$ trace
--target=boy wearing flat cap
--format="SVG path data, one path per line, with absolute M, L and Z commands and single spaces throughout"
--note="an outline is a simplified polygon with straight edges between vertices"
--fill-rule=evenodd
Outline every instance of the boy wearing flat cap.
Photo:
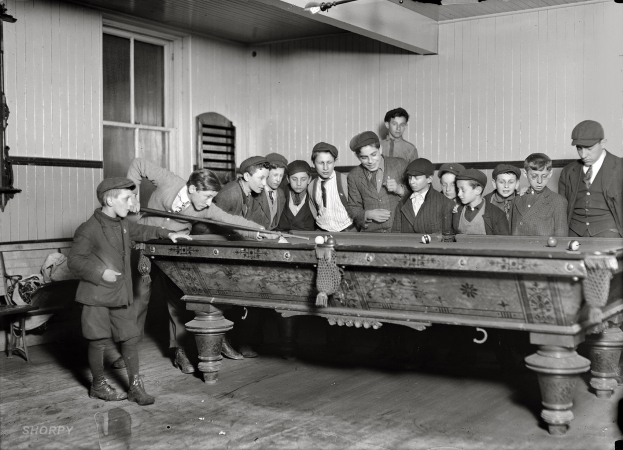
M 265 157 L 269 165 L 269 172 L 266 179 L 266 184 L 263 194 L 255 197 L 256 203 L 253 210 L 248 218 L 253 221 L 258 223 L 269 230 L 275 229 L 279 223 L 286 202 L 286 198 L 284 192 L 280 187 L 282 181 L 285 177 L 285 172 L 288 161 L 284 156 L 276 153 L 271 153 Z
M 352 219 L 347 209 L 348 203 L 348 192 L 347 175 L 335 171 L 335 163 L 338 157 L 338 149 L 333 145 L 323 142 L 319 142 L 313 147 L 311 160 L 319 176 L 312 180 L 307 188 L 310 202 L 310 207 L 318 228 L 330 232 L 350 231 L 355 229 Z
M 613 237 L 618 238 L 623 237 L 623 159 L 615 156 L 606 150 L 603 146 L 606 142 L 604 129 L 598 122 L 591 120 L 585 120 L 576 125 L 572 132 L 572 145 L 576 147 L 580 160 L 569 164 L 563 168 L 559 180 L 558 193 L 565 196 L 568 202 L 567 213 L 567 222 L 569 226 L 569 236 Z
M 510 224 L 512 223 L 512 216 L 513 206 L 517 193 L 518 183 L 521 173 L 519 168 L 506 164 L 499 164 L 494 169 L 492 174 L 495 190 L 484 196 L 486 202 L 495 206 L 502 210 L 505 214 Z
M 460 205 L 461 201 L 457 196 L 456 177 L 461 171 L 466 170 L 464 166 L 458 163 L 446 163 L 441 166 L 438 171 L 438 178 L 439 176 L 443 195 L 447 198 L 454 201 L 455 205 Z
M 568 229 L 566 219 L 567 201 L 563 196 L 552 191 L 546 186 L 552 175 L 552 161 L 547 155 L 540 153 L 535 153 L 528 156 L 524 162 L 524 172 L 529 183 L 530 187 L 524 195 L 515 199 L 512 216 L 512 234 L 523 236 L 554 236 L 563 237 L 568 235 Z
M 102 207 L 94 212 L 93 216 L 76 230 L 68 261 L 68 267 L 80 280 L 76 295 L 76 301 L 83 304 L 81 322 L 83 335 L 88 341 L 88 360 L 93 379 L 89 397 L 111 401 L 128 399 L 142 405 L 152 404 L 156 400 L 145 392 L 142 376 L 139 373 L 138 343 L 142 334 L 137 323 L 136 303 L 133 299 L 133 288 L 131 272 L 131 242 L 170 238 L 174 243 L 178 238 L 191 239 L 186 233 L 170 231 L 161 227 L 142 225 L 125 219 L 133 202 L 135 184 L 132 180 L 120 177 L 104 179 L 98 186 L 96 192 Z M 121 352 L 126 367 L 130 385 L 128 394 L 118 392 L 108 384 L 104 374 L 104 350 L 111 339 L 121 343 Z
M 510 235 L 510 226 L 503 211 L 498 208 L 488 204 L 484 200 L 482 195 L 487 182 L 487 176 L 482 172 L 475 169 L 466 169 L 456 176 L 456 180 L 458 191 L 458 196 L 462 202 L 462 206 L 454 206 L 452 223 L 454 231 L 458 234 L 493 235 Z
M 417 158 L 407 166 L 406 173 L 411 191 L 405 194 L 396 209 L 392 232 L 433 234 L 444 235 L 452 235 L 452 210 L 454 206 L 454 202 L 435 190 L 431 186 L 434 173 L 434 165 L 429 160 L 422 158 Z
M 408 141 L 404 140 L 402 136 L 407 126 L 409 118 L 408 112 L 400 106 L 387 112 L 384 118 L 385 127 L 388 129 L 388 135 L 381 143 L 381 148 L 385 156 L 390 157 L 397 157 L 405 159 L 408 163 L 418 158 L 418 153 L 416 147 Z
M 354 136 L 350 142 L 350 147 L 359 159 L 361 164 L 353 169 L 348 175 L 348 190 L 349 196 L 348 209 L 359 231 L 378 232 L 391 232 L 393 224 L 396 207 L 407 190 L 403 183 L 407 163 L 403 158 L 387 157 L 383 156 L 378 137 L 373 131 L 367 131 Z
M 280 219 L 278 229 L 281 230 L 293 230 L 312 231 L 316 229 L 316 223 L 309 204 L 309 197 L 307 194 L 307 189 L 311 179 L 311 168 L 307 162 L 301 160 L 297 160 L 287 165 L 288 183 L 284 189 L 286 200 L 286 205 Z

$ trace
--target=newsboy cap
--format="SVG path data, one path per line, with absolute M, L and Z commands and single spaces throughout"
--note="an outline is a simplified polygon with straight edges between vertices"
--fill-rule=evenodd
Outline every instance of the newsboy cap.
M 308 163 L 304 161 L 300 160 L 295 160 L 287 166 L 287 173 L 290 177 L 291 176 L 297 173 L 303 172 L 310 173 L 311 169 Z
M 317 153 L 322 152 L 327 152 L 331 154 L 334 158 L 338 158 L 338 149 L 334 146 L 330 144 L 323 142 L 319 142 L 313 147 L 312 152 L 312 158 L 311 158 L 313 161 Z
M 269 162 L 265 157 L 261 156 L 253 156 L 243 161 L 240 166 L 240 173 L 243 174 L 252 166 L 260 164 L 269 164 Z
M 135 183 L 131 180 L 127 178 L 123 177 L 112 177 L 104 179 L 97 187 L 96 190 L 97 199 L 101 201 L 103 194 L 107 191 L 114 189 L 128 189 L 133 190 L 135 187 Z
M 492 173 L 492 179 L 495 180 L 499 174 L 510 173 L 511 173 L 515 174 L 517 179 L 519 179 L 521 175 L 521 170 L 518 168 L 514 166 L 507 164 L 498 164 L 494 169 Z
M 485 174 L 481 171 L 476 169 L 466 169 L 458 174 L 456 177 L 456 180 L 469 180 L 478 182 L 482 186 L 483 190 L 487 184 L 487 178 Z
M 428 176 L 433 176 L 434 172 L 434 166 L 432 162 L 427 159 L 423 158 L 417 158 L 408 165 L 406 169 L 405 174 L 412 176 L 419 176 L 423 175 Z
M 380 146 L 380 141 L 378 137 L 374 132 L 370 131 L 365 131 L 358 134 L 352 138 L 349 145 L 351 150 L 355 151 L 365 146 L 372 145 L 376 146 Z
M 271 165 L 276 165 L 274 166 L 286 168 L 288 164 L 288 160 L 282 155 L 277 153 L 269 153 L 266 157 L 266 158 Z
M 575 126 L 571 135 L 573 146 L 581 146 L 590 147 L 602 140 L 605 136 L 604 130 L 601 124 L 592 120 L 584 120 Z
M 442 164 L 438 171 L 438 177 L 440 178 L 442 177 L 444 173 L 451 173 L 455 175 L 455 176 L 459 174 L 461 171 L 466 170 L 464 166 L 458 163 L 444 163 L 446 164 Z

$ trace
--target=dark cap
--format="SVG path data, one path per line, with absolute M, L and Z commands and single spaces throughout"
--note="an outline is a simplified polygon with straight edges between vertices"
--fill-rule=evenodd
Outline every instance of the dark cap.
M 455 175 L 456 176 L 457 175 L 464 170 L 466 170 L 464 166 L 458 163 L 446 163 L 442 165 L 441 166 L 438 171 L 438 177 L 440 178 L 442 177 L 444 173 L 451 173 Z
M 521 175 L 521 170 L 518 168 L 514 166 L 507 164 L 498 164 L 494 169 L 492 173 L 492 179 L 495 180 L 499 174 L 510 173 L 511 173 L 515 174 L 517 179 L 519 179 Z
M 355 151 L 365 146 L 372 145 L 376 146 L 380 146 L 380 141 L 378 137 L 374 132 L 370 131 L 365 131 L 354 136 L 351 140 L 349 145 L 351 150 Z
M 433 176 L 434 172 L 434 166 L 432 162 L 427 159 L 423 158 L 418 158 L 411 162 L 407 167 L 405 173 L 406 175 L 415 176 L 419 176 L 423 175 L 427 176 Z
M 308 163 L 304 161 L 300 160 L 295 160 L 287 166 L 287 173 L 290 177 L 291 176 L 297 173 L 303 172 L 310 173 L 311 169 Z
M 135 183 L 131 180 L 127 178 L 123 177 L 112 177 L 104 179 L 97 187 L 96 190 L 97 199 L 101 201 L 103 194 L 107 191 L 114 189 L 126 189 L 133 190 L 135 187 Z
M 482 186 L 483 190 L 487 184 L 487 178 L 485 174 L 481 171 L 476 169 L 467 169 L 462 171 L 456 176 L 456 180 L 470 180 L 478 182 Z
M 604 130 L 601 124 L 592 120 L 585 120 L 576 125 L 571 134 L 572 142 L 572 146 L 581 146 L 590 147 L 602 140 L 605 136 Z
M 288 164 L 288 160 L 282 155 L 277 153 L 271 153 L 267 155 L 266 154 L 266 158 L 270 164 L 275 166 L 280 167 L 286 168 Z
M 389 111 L 385 114 L 384 121 L 385 122 L 389 123 L 390 122 L 392 118 L 399 117 L 404 117 L 408 122 L 409 118 L 409 115 L 407 111 L 403 108 L 402 107 L 398 107 Z
M 260 164 L 269 164 L 269 162 L 265 157 L 261 156 L 253 156 L 243 161 L 240 166 L 240 173 L 243 174 L 252 166 Z
M 315 157 L 316 153 L 323 152 L 327 152 L 331 154 L 334 158 L 337 158 L 338 154 L 338 149 L 334 146 L 330 144 L 323 142 L 319 142 L 313 147 L 312 152 L 312 161 Z

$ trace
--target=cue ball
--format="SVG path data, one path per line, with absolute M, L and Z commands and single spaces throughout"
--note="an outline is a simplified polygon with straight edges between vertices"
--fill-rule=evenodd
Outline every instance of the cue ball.
M 430 235 L 426 234 L 424 234 L 421 239 L 421 242 L 425 244 L 427 244 L 431 243 L 432 240 Z
M 580 244 L 577 240 L 573 240 L 569 242 L 568 249 L 572 251 L 576 251 L 579 249 L 580 245 Z
M 557 245 L 557 239 L 554 237 L 549 237 L 547 241 L 547 246 L 550 247 L 556 247 Z
M 317 236 L 315 239 L 315 243 L 318 244 L 324 244 L 324 242 L 325 242 L 323 237 L 321 236 Z

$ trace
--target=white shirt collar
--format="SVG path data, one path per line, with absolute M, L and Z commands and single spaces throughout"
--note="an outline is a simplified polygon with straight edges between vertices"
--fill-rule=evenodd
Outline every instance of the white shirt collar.
M 184 186 L 178 193 L 173 203 L 172 208 L 174 212 L 178 212 L 182 211 L 188 207 L 191 203 L 188 195 L 188 186 L 184 184 Z
M 592 166 L 593 167 L 591 183 L 593 181 L 596 176 L 604 162 L 606 155 L 606 149 L 603 149 L 602 153 L 598 159 Z M 584 165 L 583 169 L 583 173 L 587 172 L 589 166 Z
M 415 193 L 417 192 L 412 193 L 410 197 L 411 199 L 415 199 L 416 197 L 420 196 L 424 199 L 426 195 L 430 189 L 430 183 L 424 192 Z

